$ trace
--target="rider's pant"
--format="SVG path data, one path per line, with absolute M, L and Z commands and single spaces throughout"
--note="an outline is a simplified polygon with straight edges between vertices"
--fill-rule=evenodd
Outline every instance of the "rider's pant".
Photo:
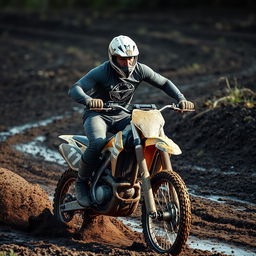
M 114 134 L 124 129 L 130 122 L 130 115 L 122 111 L 118 113 L 102 113 L 91 111 L 86 113 L 84 121 L 84 127 L 85 133 L 89 141 L 89 146 L 85 151 L 82 157 L 84 162 L 89 166 L 96 166 L 100 152 L 107 140 L 107 132 Z

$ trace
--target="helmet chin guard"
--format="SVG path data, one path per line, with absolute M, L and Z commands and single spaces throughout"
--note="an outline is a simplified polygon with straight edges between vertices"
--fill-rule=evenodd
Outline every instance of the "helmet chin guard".
M 112 39 L 112 40 L 109 45 L 108 51 L 109 59 L 111 65 L 117 72 L 121 77 L 127 77 L 132 74 L 137 63 L 137 61 L 139 53 L 136 43 L 130 38 L 127 36 L 121 35 Z M 126 72 L 116 63 L 115 56 L 126 57 L 134 57 L 134 60 L 132 66 L 127 69 Z

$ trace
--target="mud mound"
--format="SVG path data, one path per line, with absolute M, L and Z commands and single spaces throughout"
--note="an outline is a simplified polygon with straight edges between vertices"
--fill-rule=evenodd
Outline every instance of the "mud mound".
M 88 242 L 99 242 L 107 244 L 111 244 L 117 246 L 123 247 L 132 246 L 134 242 L 140 243 L 143 248 L 142 234 L 134 232 L 127 227 L 120 221 L 114 218 L 105 216 L 97 216 L 85 223 L 82 229 L 81 233 L 82 239 Z
M 37 216 L 31 216 L 29 219 L 29 224 L 28 231 L 32 233 L 37 236 L 54 237 L 67 237 L 72 236 L 71 231 L 71 229 L 63 223 L 56 219 L 55 217 L 47 207 L 44 211 Z
M 47 194 L 41 189 L 39 185 L 34 185 L 29 183 L 24 179 L 18 175 L 9 170 L 0 167 L 0 222 L 6 224 L 21 228 L 25 228 L 28 227 L 28 221 L 30 216 L 37 216 L 46 208 L 52 209 L 52 205 L 49 199 Z
M 128 247 L 133 248 L 133 246 L 143 248 L 145 251 L 145 246 L 143 243 L 143 238 L 141 233 L 134 232 L 124 225 L 121 221 L 111 217 L 105 216 L 87 217 L 86 220 L 80 230 L 71 222 L 66 225 L 56 219 L 53 215 L 49 209 L 45 209 L 40 215 L 36 216 L 31 216 L 29 219 L 29 226 L 28 231 L 32 233 L 37 236 L 52 237 L 73 237 L 77 239 L 85 241 L 87 243 L 102 243 L 107 245 L 111 245 L 121 247 Z

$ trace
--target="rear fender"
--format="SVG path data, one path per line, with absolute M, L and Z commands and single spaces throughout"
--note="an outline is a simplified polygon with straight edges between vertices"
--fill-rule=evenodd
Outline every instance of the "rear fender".
M 60 138 L 67 142 L 67 143 L 76 147 L 77 147 L 78 145 L 83 153 L 88 145 L 88 140 L 86 136 L 72 135 L 60 135 L 59 138 Z
M 58 137 L 67 142 L 68 142 L 68 144 L 76 146 L 76 143 L 73 137 L 73 135 L 62 135 L 58 136 Z
M 82 152 L 80 148 L 76 146 L 69 144 L 63 143 L 59 146 L 59 150 L 65 161 L 66 161 L 70 168 L 76 171 L 78 171 L 79 167 L 79 163 L 81 158 Z

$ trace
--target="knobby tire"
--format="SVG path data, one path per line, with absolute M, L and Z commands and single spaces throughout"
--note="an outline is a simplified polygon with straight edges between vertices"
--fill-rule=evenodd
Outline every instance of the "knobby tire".
M 174 188 L 177 194 L 179 203 L 179 218 L 177 235 L 174 242 L 169 249 L 163 249 L 155 242 L 153 237 L 154 235 L 150 230 L 150 217 L 147 213 L 144 201 L 142 207 L 142 226 L 145 240 L 148 245 L 155 251 L 159 253 L 168 253 L 173 256 L 178 256 L 185 245 L 189 234 L 191 223 L 191 208 L 189 196 L 187 189 L 185 184 L 181 178 L 176 172 L 172 171 L 163 171 L 158 173 L 152 177 L 151 182 L 152 189 L 154 194 L 155 202 L 156 200 L 156 191 L 160 186 L 160 184 L 166 183 L 171 184 Z

